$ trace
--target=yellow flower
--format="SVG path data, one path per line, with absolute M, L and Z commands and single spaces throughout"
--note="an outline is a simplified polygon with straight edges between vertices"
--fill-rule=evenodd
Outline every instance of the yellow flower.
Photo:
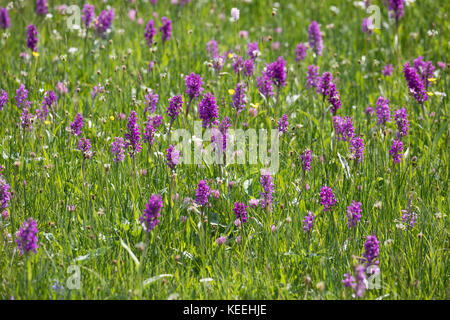
M 228 59 L 232 59 L 233 57 L 233 53 L 228 53 Z
M 436 78 L 428 78 L 428 81 L 432 82 L 436 82 Z
M 229 89 L 228 92 L 231 96 L 232 95 L 235 93 L 235 90 L 233 89 Z
M 434 94 L 434 93 L 430 91 L 431 92 L 427 92 L 428 97 L 429 96 L 433 96 Z
M 260 104 L 258 103 L 252 104 L 254 103 L 250 103 L 251 106 L 256 109 L 258 108 Z
M 39 53 L 38 52 L 34 52 L 33 50 L 32 55 L 35 57 L 39 57 Z
M 114 115 L 113 117 L 112 115 L 108 118 L 112 121 L 114 121 L 115 117 L 114 119 Z
M 52 123 L 48 120 L 46 120 L 45 119 L 44 124 L 49 125 Z

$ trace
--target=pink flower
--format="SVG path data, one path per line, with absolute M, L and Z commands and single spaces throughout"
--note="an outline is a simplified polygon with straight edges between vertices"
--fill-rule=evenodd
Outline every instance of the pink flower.
M 66 94 L 68 93 L 68 89 L 64 83 L 62 82 L 58 82 L 56 86 L 56 90 L 62 94 Z
M 240 30 L 242 31 L 239 31 L 239 37 L 242 38 L 248 38 L 248 31 L 244 30 Z
M 272 44 L 272 48 L 275 50 L 279 50 L 280 48 L 280 42 L 273 42 Z
M 57 5 L 56 9 L 59 13 L 64 14 L 65 14 L 65 12 L 68 7 L 67 5 L 63 4 L 58 6 Z
M 216 242 L 219 246 L 220 245 L 224 244 L 226 241 L 226 237 L 222 236 L 220 237 L 216 240 Z
M 136 19 L 136 10 L 131 9 L 130 11 L 129 9 L 128 15 L 129 19 L 133 21 Z
M 232 8 L 231 11 L 231 21 L 233 22 L 239 20 L 240 13 L 239 9 L 235 8 Z
M 212 190 L 212 194 L 214 198 L 218 199 L 220 197 L 220 193 L 219 190 L 215 189 L 217 190 Z
M 250 109 L 249 107 L 249 114 L 254 117 L 256 116 L 258 112 L 256 108 L 251 107 Z
M 254 208 L 258 207 L 259 203 L 259 200 L 257 199 L 252 199 L 250 200 L 249 201 L 249 206 L 253 208 Z
M 151 72 L 152 72 L 154 67 L 155 63 L 154 61 L 150 61 L 148 67 L 148 71 Z

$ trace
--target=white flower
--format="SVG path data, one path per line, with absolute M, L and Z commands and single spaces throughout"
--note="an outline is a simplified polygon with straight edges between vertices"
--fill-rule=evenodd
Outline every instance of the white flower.
M 439 213 L 435 213 L 435 217 L 438 219 L 441 219 L 442 217 L 446 217 L 446 215 L 441 213 L 442 212 L 437 212 Z
M 340 12 L 339 8 L 335 6 L 331 6 L 330 9 L 333 13 L 337 14 L 341 13 Z
M 437 31 L 433 29 L 434 30 L 428 30 L 428 31 L 427 33 L 429 37 L 433 37 L 437 35 L 438 35 L 438 31 Z
M 397 225 L 396 223 L 396 228 L 402 230 L 403 230 L 407 227 L 402 223 L 398 223 Z
M 231 21 L 233 22 L 239 20 L 239 17 L 240 13 L 239 9 L 235 8 L 232 8 L 231 11 L 231 18 L 232 16 Z
M 365 2 L 363 1 L 356 1 L 352 3 L 354 4 L 353 5 L 356 7 L 358 7 L 362 9 L 365 9 Z
M 78 36 L 81 38 L 85 38 L 86 36 L 86 29 L 82 28 L 84 29 L 79 28 L 81 29 L 78 29 Z

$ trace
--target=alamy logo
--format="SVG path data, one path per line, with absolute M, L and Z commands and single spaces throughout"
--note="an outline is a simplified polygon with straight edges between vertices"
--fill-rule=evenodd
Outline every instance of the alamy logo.
M 68 266 L 67 273 L 72 275 L 66 280 L 66 287 L 71 290 L 78 289 L 82 288 L 81 287 L 81 271 L 79 266 L 75 265 Z
M 66 19 L 67 24 L 67 28 L 72 31 L 73 30 L 79 30 L 81 27 L 81 11 L 79 6 L 75 5 L 70 5 L 72 6 L 67 7 L 65 11 L 65 13 L 69 15 Z
M 371 5 L 366 9 L 366 13 L 371 14 L 368 18 L 369 24 L 368 22 L 368 27 L 370 30 L 374 30 L 375 29 L 380 30 L 381 28 L 381 14 L 380 7 L 376 5 Z
M 380 270 L 378 266 L 376 265 L 372 265 L 367 267 L 366 272 L 369 275 L 366 281 L 367 281 L 366 286 L 368 290 L 376 289 L 380 289 L 381 287 L 381 279 Z
M 279 168 L 279 144 L 280 132 L 276 129 L 270 130 L 270 138 L 268 130 L 264 129 L 229 129 L 225 132 L 222 132 L 218 129 L 214 128 L 206 129 L 203 133 L 202 122 L 196 121 L 194 124 L 194 136 L 187 129 L 180 129 L 174 130 L 170 136 L 169 144 L 173 144 L 180 155 L 177 163 L 201 165 L 199 164 L 214 165 L 231 165 L 235 164 L 242 165 L 246 164 L 263 166 L 260 173 L 265 173 L 276 174 Z

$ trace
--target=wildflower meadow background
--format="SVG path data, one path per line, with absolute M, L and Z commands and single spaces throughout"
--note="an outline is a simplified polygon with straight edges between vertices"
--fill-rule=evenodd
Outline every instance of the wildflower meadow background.
M 449 157 L 449 111 L 448 107 L 449 47 L 448 1 L 375 0 L 359 1 L 302 1 L 118 0 L 90 1 L 0 0 L 0 298 L 5 299 L 446 299 L 450 298 L 448 261 Z M 266 171 L 266 163 L 249 163 L 248 146 L 240 149 L 232 143 L 235 129 L 277 132 L 267 151 L 280 162 L 276 170 Z M 179 150 L 172 136 L 181 129 L 191 133 L 192 153 L 197 145 L 202 156 L 207 148 L 245 158 L 243 163 L 185 162 L 186 150 Z M 193 134 L 194 122 L 199 121 L 203 132 L 214 130 L 212 135 Z

